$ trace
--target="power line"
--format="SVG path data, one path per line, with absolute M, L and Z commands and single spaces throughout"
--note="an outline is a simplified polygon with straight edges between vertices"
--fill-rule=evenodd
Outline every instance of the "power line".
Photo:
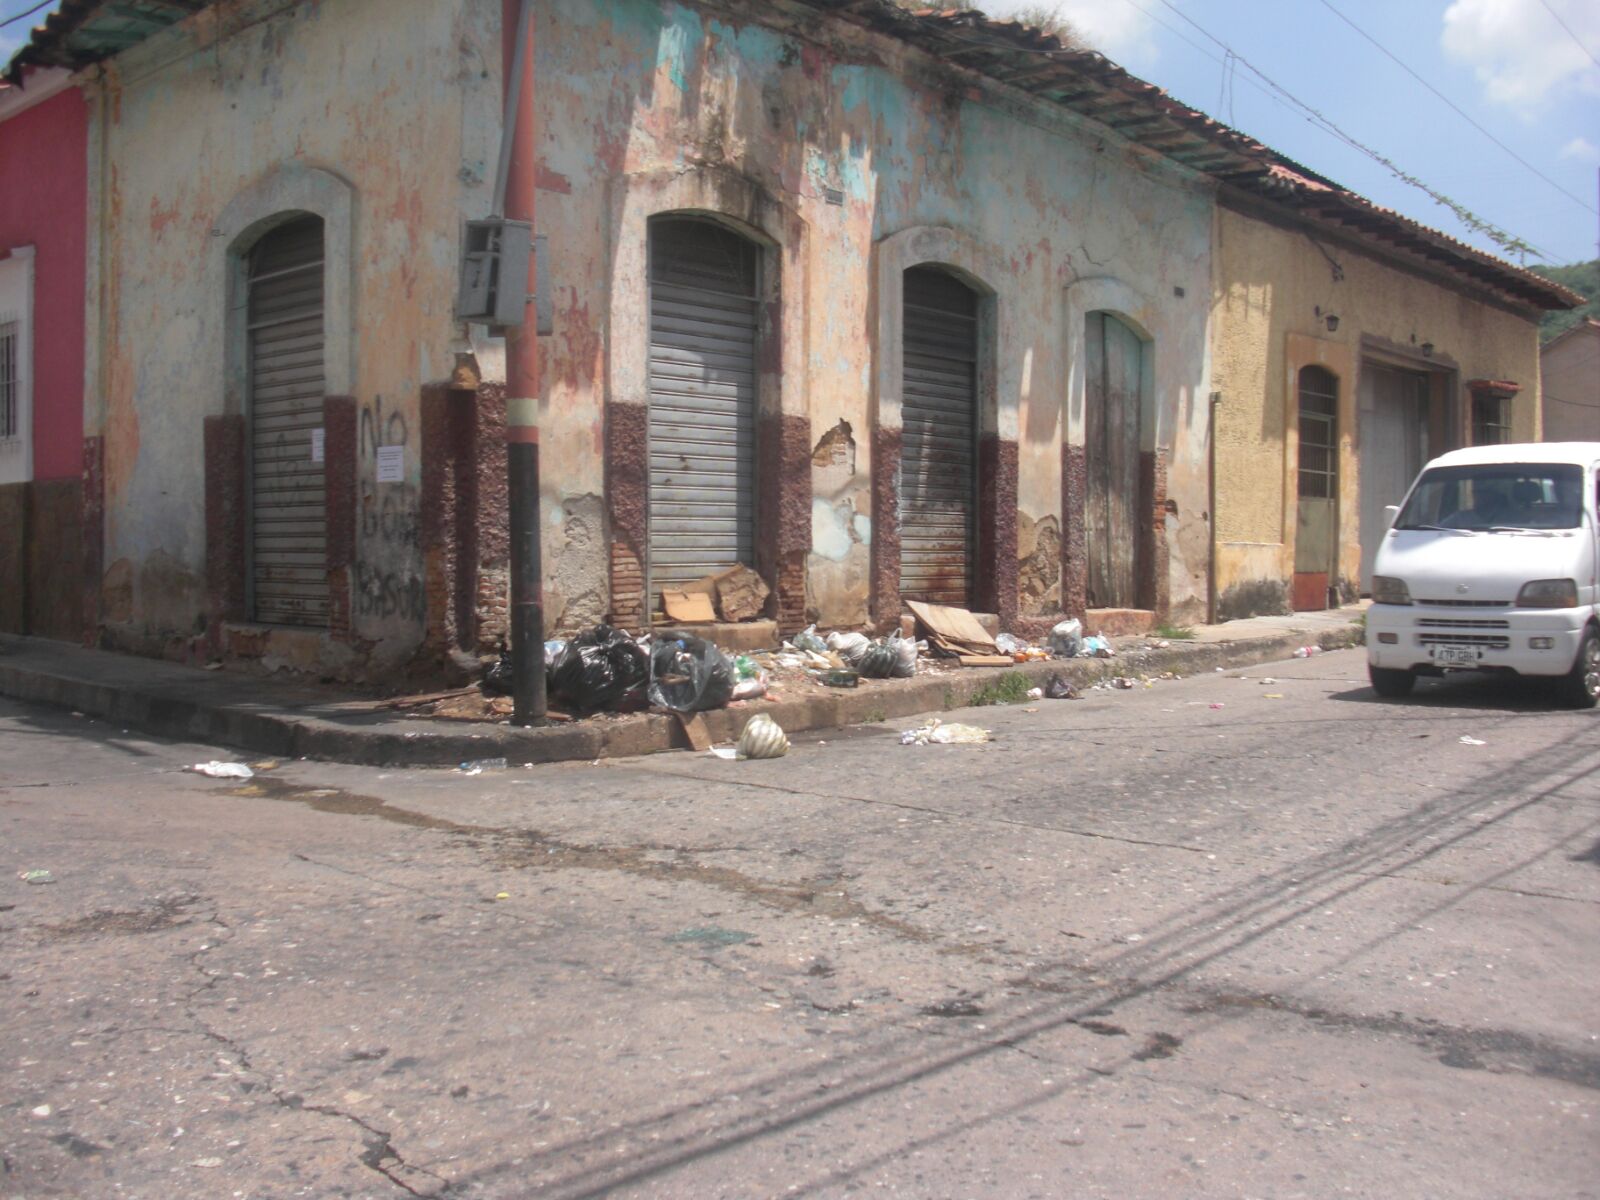
M 1459 116 L 1533 174 L 1590 212 L 1600 215 L 1600 210 L 1569 191 L 1540 171 L 1482 126 L 1411 67 L 1355 23 L 1328 0 L 1320 0 L 1325 7 L 1440 100 Z
M 57 0 L 43 0 L 26 10 L 11 17 L 0 20 L 0 28 L 23 20 L 55 4 Z
M 1527 240 L 1515 236 L 1477 215 L 1458 202 L 1401 168 L 1392 160 L 1346 133 L 1322 113 L 1297 97 L 1180 10 L 1169 0 L 1159 0 L 1165 7 L 1221 49 L 1232 53 L 1236 61 L 1295 106 L 1310 120 L 1350 147 L 1382 166 L 1403 182 L 1423 192 L 1440 205 L 1447 208 L 1465 225 L 1496 243 L 1504 252 L 1525 255 L 1530 252 L 1544 258 L 1544 253 Z
M 1600 59 L 1596 59 L 1594 54 L 1551 6 L 1546 0 L 1540 0 L 1541 4 L 1552 17 L 1568 34 L 1572 39 L 1597 67 L 1600 67 Z

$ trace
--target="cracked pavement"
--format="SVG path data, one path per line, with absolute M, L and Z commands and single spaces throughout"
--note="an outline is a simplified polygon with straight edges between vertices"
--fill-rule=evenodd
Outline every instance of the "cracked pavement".
M 1600 971 L 1600 714 L 1560 711 L 1536 687 L 1457 680 L 1425 682 L 1410 702 L 1377 701 L 1355 651 L 1068 700 L 947 714 L 994 728 L 989 746 L 899 746 L 896 724 L 801 736 L 786 759 L 744 763 L 678 754 L 482 774 L 279 762 L 242 785 L 181 770 L 230 751 L 149 739 L 64 712 L 0 701 L 0 1197 L 468 1197 L 967 1196 L 1580 1197 L 1600 1195 Z

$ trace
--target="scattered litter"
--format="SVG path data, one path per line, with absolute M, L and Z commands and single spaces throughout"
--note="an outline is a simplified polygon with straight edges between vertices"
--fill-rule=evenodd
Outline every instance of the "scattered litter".
M 952 744 L 975 744 L 989 742 L 991 738 L 991 731 L 975 726 L 957 723 L 946 724 L 935 718 L 930 724 L 914 730 L 903 731 L 900 736 L 901 745 Z
M 691 927 L 669 936 L 665 940 L 672 943 L 694 943 L 717 946 L 734 945 L 749 941 L 755 937 L 754 933 L 712 926 L 710 927 Z
M 1322 653 L 1320 646 L 1308 645 L 1296 649 L 1293 653 L 1294 658 L 1308 658 Z
M 215 760 L 206 762 L 196 764 L 189 769 L 193 772 L 214 778 L 235 779 L 250 779 L 255 774 L 250 767 L 240 762 L 226 762 Z
M 737 752 L 741 757 L 751 759 L 767 759 L 781 757 L 790 749 L 790 743 L 784 732 L 770 716 L 764 713 L 758 713 L 744 726 L 737 744 Z
M 18 872 L 18 878 L 26 883 L 38 885 L 55 883 L 56 879 L 51 871 L 44 869 L 31 869 Z
M 1052 699 L 1059 699 L 1072 700 L 1081 699 L 1081 694 L 1072 683 L 1059 674 L 1053 674 L 1047 683 L 1045 690 L 1045 697 Z
M 1108 686 L 1115 689 L 1122 690 L 1132 690 L 1136 685 L 1136 681 L 1130 677 L 1122 676 L 1112 677 L 1108 682 Z
M 1476 746 L 1487 745 L 1485 741 L 1466 735 L 1462 735 L 1458 740 L 1460 744 L 1467 745 Z
M 860 677 L 857 671 L 846 668 L 829 671 L 820 676 L 820 680 L 825 686 L 840 688 L 854 688 L 858 686 Z
M 644 684 L 650 673 L 649 660 L 644 650 L 629 634 L 601 623 L 574 637 L 563 649 L 549 672 L 549 692 L 564 701 L 580 716 L 619 707 L 628 701 L 639 702 Z
M 1280 693 L 1264 693 L 1262 698 L 1273 699 L 1281 699 L 1285 698 L 1284 694 Z
M 281 764 L 276 760 L 267 759 L 249 764 L 255 772 L 267 772 L 277 769 Z
M 730 701 L 738 701 L 756 699 L 764 696 L 767 692 L 767 685 L 765 673 L 755 678 L 741 679 L 736 683 L 730 697 Z
M 740 756 L 736 747 L 713 747 L 706 752 L 720 759 L 729 760 L 737 760 Z
M 852 667 L 857 666 L 873 644 L 872 639 L 859 632 L 837 632 L 829 633 L 825 643 L 826 648 L 837 654 Z
M 52 1112 L 52 1107 L 48 1104 L 41 1104 L 31 1109 L 31 1115 L 37 1118 L 46 1118 L 50 1116 Z
M 1223 702 L 1212 702 L 1207 706 L 1213 710 L 1218 710 L 1224 708 L 1225 706 Z
M 203 669 L 209 671 L 218 671 L 223 669 L 223 663 L 219 661 L 214 661 L 204 665 Z
M 1052 628 L 1049 637 L 1049 648 L 1054 657 L 1065 658 L 1076 657 L 1082 650 L 1083 637 L 1081 621 L 1074 618 L 1060 622 Z
M 697 712 L 723 707 L 731 697 L 734 685 L 734 667 L 715 645 L 687 633 L 665 633 L 654 642 L 650 657 L 648 694 L 651 703 L 657 707 L 679 712 Z
M 1146 643 L 1146 649 L 1166 649 L 1170 647 L 1170 641 L 1163 639 L 1156 639 Z
M 1092 657 L 1109 658 L 1114 657 L 1115 651 L 1108 639 L 1101 634 L 1089 635 L 1083 639 L 1080 653 L 1085 656 Z
M 794 647 L 799 650 L 825 654 L 829 649 L 827 644 L 816 632 L 816 626 L 813 624 L 800 633 L 795 635 L 791 640 Z
M 1026 651 L 1029 647 L 1026 642 L 1009 633 L 1002 632 L 994 638 L 996 649 L 1003 654 L 1015 654 Z
M 1263 677 L 1258 680 L 1258 684 L 1263 685 L 1274 685 L 1279 681 L 1273 677 Z
M 1040 711 L 1037 707 L 1026 707 L 1021 710 L 1025 713 L 1036 713 Z
M 496 901 L 501 901 L 510 899 L 510 893 L 501 891 L 497 893 L 495 897 Z
M 468 761 L 461 763 L 458 769 L 461 773 L 474 776 L 489 772 L 504 771 L 507 767 L 507 760 L 503 757 Z
M 1040 687 L 1035 687 L 1028 690 L 1026 695 L 1028 699 L 1036 700 L 1044 698 L 1044 690 Z

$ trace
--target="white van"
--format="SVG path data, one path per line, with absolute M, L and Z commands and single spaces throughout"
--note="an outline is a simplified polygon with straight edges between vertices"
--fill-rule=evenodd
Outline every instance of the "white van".
M 1376 554 L 1367 622 L 1369 676 L 1376 692 L 1389 698 L 1409 694 L 1418 675 L 1457 670 L 1491 671 L 1559 678 L 1563 694 L 1577 707 L 1594 707 L 1600 694 L 1600 442 L 1486 445 L 1447 453 L 1426 464 L 1400 507 L 1387 509 L 1391 521 Z

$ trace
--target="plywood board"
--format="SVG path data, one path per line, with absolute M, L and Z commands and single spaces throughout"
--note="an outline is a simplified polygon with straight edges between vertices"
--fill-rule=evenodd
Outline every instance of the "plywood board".
M 669 619 L 676 622 L 688 624 L 713 622 L 716 618 L 711 596 L 707 593 L 690 593 L 676 589 L 663 589 L 662 594 L 663 609 Z

